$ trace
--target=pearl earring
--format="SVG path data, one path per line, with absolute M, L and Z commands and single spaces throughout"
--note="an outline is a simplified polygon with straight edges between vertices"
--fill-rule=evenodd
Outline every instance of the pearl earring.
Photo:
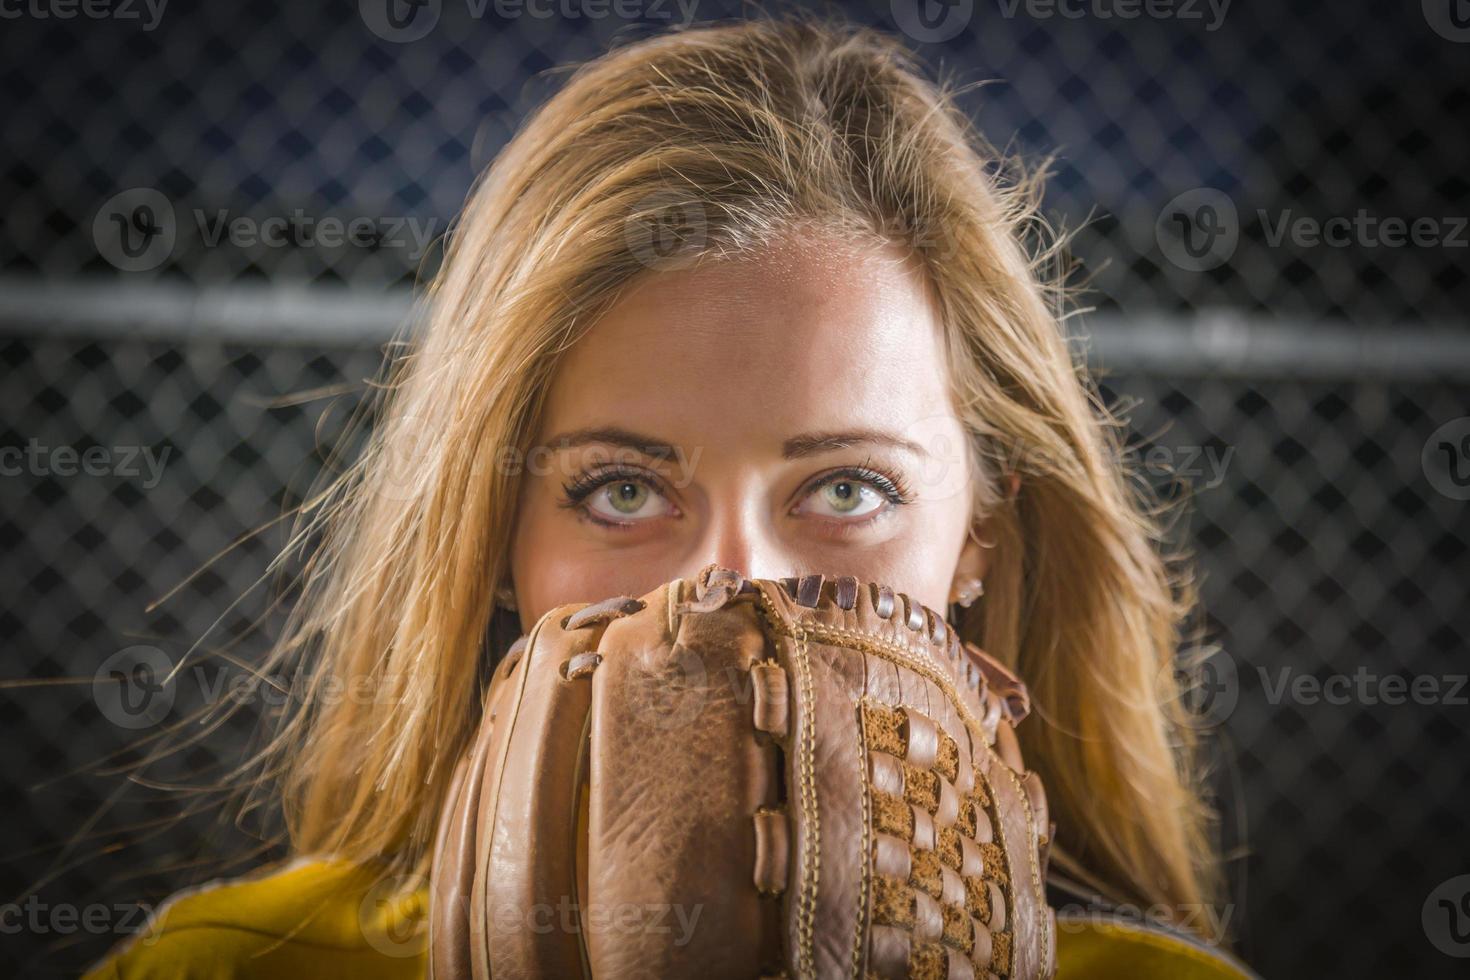
M 509 611 L 514 611 L 517 609 L 513 588 L 506 586 L 496 590 L 495 594 L 498 605 L 503 608 Z
M 951 602 L 965 608 L 969 607 L 984 594 L 983 580 L 977 577 L 969 577 L 958 582 L 953 589 L 951 595 Z

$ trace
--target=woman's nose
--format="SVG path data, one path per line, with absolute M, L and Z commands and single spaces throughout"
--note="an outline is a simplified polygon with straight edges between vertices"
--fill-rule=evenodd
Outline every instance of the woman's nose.
M 723 516 L 712 525 L 700 545 L 687 575 L 692 575 L 711 562 L 738 571 L 747 578 L 775 578 L 796 573 L 794 558 L 752 508 L 745 508 Z

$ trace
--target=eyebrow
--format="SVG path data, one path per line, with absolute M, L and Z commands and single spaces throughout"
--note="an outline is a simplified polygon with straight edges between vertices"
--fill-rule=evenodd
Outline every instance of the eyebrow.
M 930 455 L 919 443 L 876 429 L 861 428 L 848 430 L 804 433 L 786 439 L 782 446 L 782 457 L 789 460 L 800 459 L 858 445 L 880 445 L 903 450 L 921 457 Z M 568 449 L 593 443 L 603 443 L 633 449 L 652 458 L 663 459 L 676 455 L 676 448 L 672 443 L 615 426 L 576 429 L 559 435 L 549 442 L 553 449 Z

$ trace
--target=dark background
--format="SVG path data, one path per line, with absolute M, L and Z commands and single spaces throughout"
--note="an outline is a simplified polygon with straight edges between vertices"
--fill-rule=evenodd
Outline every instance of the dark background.
M 1293 4 L 1235 0 L 1220 19 L 1205 5 L 1124 20 L 1109 0 L 1053 7 L 974 0 L 909 36 L 920 57 L 965 81 L 996 79 L 965 101 L 991 142 L 1028 154 L 1059 153 L 1047 205 L 1092 277 L 1091 313 L 1072 323 L 1110 398 L 1130 407 L 1136 442 L 1194 478 L 1183 535 L 1198 554 L 1217 653 L 1195 703 L 1215 741 L 1237 858 L 1228 913 L 1246 959 L 1267 976 L 1463 976 L 1470 919 L 1437 905 L 1469 894 L 1467 735 L 1467 504 L 1470 342 L 1466 329 L 1470 135 L 1470 8 L 1463 2 Z M 99 855 L 134 825 L 171 812 L 153 793 L 87 772 L 100 760 L 177 721 L 233 668 L 215 656 L 179 679 L 171 712 L 142 733 L 117 726 L 94 692 L 93 679 L 119 652 L 142 644 L 177 662 L 197 639 L 248 664 L 271 634 L 267 564 L 285 539 L 278 526 L 225 550 L 304 493 L 435 253 L 420 254 L 394 226 L 411 217 L 438 236 L 459 209 L 472 179 L 561 76 L 543 71 L 683 19 L 677 4 L 629 1 L 630 18 L 573 0 L 473 14 L 465 0 L 429 3 L 407 41 L 374 34 L 383 1 L 189 7 L 177 0 L 153 16 L 61 19 L 57 6 L 6 6 L 0 25 L 0 447 L 104 447 L 116 465 L 92 475 L 29 465 L 0 476 L 0 617 L 5 861 L 0 902 L 108 910 L 93 928 L 6 917 L 0 937 L 3 972 L 72 975 L 138 921 L 120 902 L 157 898 L 199 874 L 138 875 L 180 847 L 197 856 L 240 839 L 201 816 L 162 840 Z M 386 237 L 363 245 L 209 245 L 196 218 L 293 216 L 372 219 Z M 1387 245 L 1377 229 L 1334 245 L 1274 239 L 1280 219 L 1359 215 L 1428 221 L 1440 241 Z M 173 249 L 128 260 L 108 240 L 109 214 L 135 211 L 148 188 L 172 209 Z M 243 717 L 180 763 L 180 773 L 234 757 L 249 727 Z M 1206 261 L 1193 260 L 1170 235 L 1178 213 L 1221 231 Z M 829 9 L 892 31 L 912 21 L 910 0 Z M 1279 680 L 1307 675 L 1346 697 L 1274 696 Z M 123 460 L 143 447 L 166 459 L 158 481 Z M 1384 677 L 1438 693 L 1394 705 Z M 698 0 L 696 21 L 741 15 L 740 6 Z

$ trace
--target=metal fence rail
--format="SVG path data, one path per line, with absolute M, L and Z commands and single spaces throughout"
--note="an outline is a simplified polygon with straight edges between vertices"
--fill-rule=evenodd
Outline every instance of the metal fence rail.
M 261 343 L 275 345 L 371 345 L 386 342 L 408 323 L 415 311 L 411 290 L 395 288 L 380 292 L 326 285 L 278 286 L 267 284 L 193 287 L 186 284 L 123 280 L 50 280 L 33 277 L 0 277 L 0 335 L 24 336 L 36 332 L 96 340 L 143 338 L 181 342 Z M 1079 355 L 1100 370 L 1179 376 L 1407 381 L 1470 378 L 1470 333 L 1461 324 L 1380 326 L 1280 318 L 1223 308 L 1204 312 L 1123 314 L 1113 311 L 1074 317 L 1064 326 Z

